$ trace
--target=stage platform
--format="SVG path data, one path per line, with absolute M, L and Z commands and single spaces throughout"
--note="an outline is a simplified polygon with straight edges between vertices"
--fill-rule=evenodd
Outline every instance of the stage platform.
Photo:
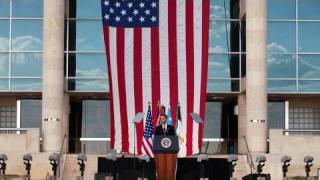
M 150 162 L 145 164 L 139 161 L 137 157 L 135 158 L 131 155 L 126 155 L 122 156 L 118 156 L 117 160 L 113 161 L 108 159 L 104 156 L 98 156 L 98 169 L 94 179 L 98 180 L 102 180 L 104 176 L 111 174 L 119 179 L 124 180 L 136 180 L 137 178 L 142 176 L 142 170 L 144 165 L 145 177 L 149 180 L 155 180 L 155 163 L 154 159 L 150 159 Z M 191 180 L 198 179 L 202 176 L 203 177 L 207 177 L 210 179 L 220 179 L 220 180 L 229 178 L 230 165 L 227 161 L 227 155 L 210 155 L 208 161 L 203 162 L 204 167 L 204 171 L 201 171 L 200 163 L 197 162 L 197 156 L 194 156 L 186 158 L 178 158 L 177 163 L 177 172 L 176 177 L 180 180 Z

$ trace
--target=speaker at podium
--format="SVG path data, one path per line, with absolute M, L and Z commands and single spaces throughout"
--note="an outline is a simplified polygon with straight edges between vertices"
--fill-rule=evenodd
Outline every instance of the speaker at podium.
M 176 165 L 177 157 L 177 153 L 179 152 L 179 148 L 178 137 L 174 135 L 170 136 L 162 135 L 156 135 L 158 136 L 154 136 L 153 149 L 155 156 L 157 177 L 157 180 L 175 180 Z

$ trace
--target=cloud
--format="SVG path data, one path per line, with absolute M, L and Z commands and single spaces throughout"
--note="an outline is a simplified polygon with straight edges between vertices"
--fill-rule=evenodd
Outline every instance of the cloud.
M 13 39 L 12 40 L 12 46 L 14 50 L 18 51 L 33 50 L 37 50 L 42 49 L 42 40 L 36 37 L 32 36 L 20 36 Z
M 211 19 L 224 19 L 225 17 L 225 8 L 223 6 L 215 5 L 210 5 L 210 11 L 215 13 L 211 13 L 210 16 Z M 229 12 L 227 9 L 226 16 L 228 17 L 230 16 Z
M 9 39 L 8 38 L 0 37 L 0 50 L 8 50 L 9 46 Z
M 289 61 L 292 61 L 292 57 L 289 55 L 288 57 L 288 54 L 271 54 L 274 53 L 288 53 L 288 50 L 284 47 L 283 46 L 278 44 L 274 42 L 270 43 L 272 44 L 268 44 L 267 49 L 268 47 L 268 64 L 271 65 L 287 64 L 291 62 Z M 293 54 L 292 56 L 294 56 Z
M 99 80 L 90 80 L 80 81 L 82 80 L 78 81 L 80 80 L 76 81 L 76 90 L 81 91 L 106 91 L 107 89 L 107 82 L 108 84 L 107 80 L 103 81 Z M 105 82 L 103 83 L 100 82 Z
M 222 47 L 223 46 L 217 45 L 212 48 L 210 48 L 210 51 L 217 52 L 226 52 L 227 50 Z
M 226 35 L 226 24 L 224 24 L 228 22 L 218 21 L 219 22 L 215 21 L 214 21 L 211 23 L 211 27 L 209 31 L 209 32 L 211 36 L 212 39 L 212 37 L 214 38 L 218 38 L 225 37 Z M 227 26 L 227 28 L 228 36 L 230 32 L 230 28 L 228 23 Z
M 42 55 L 41 53 L 13 53 L 13 57 L 12 57 L 14 61 L 14 64 L 22 65 L 27 63 L 29 64 L 33 63 L 38 64 L 40 61 L 41 63 Z
M 288 50 L 286 48 L 279 44 L 275 42 L 271 42 L 273 43 L 268 44 L 267 48 L 268 50 L 268 52 L 275 53 L 288 53 Z
M 5 54 L 7 53 L 3 54 L 0 53 L 0 74 L 4 75 L 8 75 L 8 55 Z
M 76 76 L 79 77 L 105 77 L 107 76 L 106 72 L 102 71 L 103 70 L 96 68 L 98 69 L 84 70 L 77 70 L 76 72 Z
M 307 67 L 308 71 L 302 74 L 304 75 L 300 77 L 302 78 L 306 78 L 315 77 L 319 78 L 320 76 L 320 65 L 318 66 L 315 65 L 308 62 L 302 58 L 300 56 L 299 62 L 305 66 L 309 67 L 308 68 Z

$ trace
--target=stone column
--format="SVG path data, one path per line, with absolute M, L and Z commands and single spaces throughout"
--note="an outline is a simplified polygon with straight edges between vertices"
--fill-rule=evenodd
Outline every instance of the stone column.
M 247 50 L 246 59 L 246 110 L 247 122 L 246 137 L 248 142 L 249 150 L 253 152 L 267 152 L 267 133 L 268 129 L 267 124 L 267 91 L 266 87 L 267 83 L 267 57 L 266 32 L 267 28 L 266 17 L 266 11 L 267 9 L 266 0 L 246 0 L 246 52 Z
M 244 136 L 246 136 L 246 128 L 247 124 L 246 113 L 246 96 L 244 93 L 238 95 L 238 152 L 239 154 L 243 154 L 247 153 L 246 145 L 244 140 Z
M 43 76 L 42 99 L 42 127 L 43 149 L 46 152 L 58 152 L 62 143 L 63 133 L 62 125 L 64 120 L 63 118 L 64 98 L 64 20 L 65 0 L 45 0 L 44 3 L 43 37 L 44 52 L 43 55 Z

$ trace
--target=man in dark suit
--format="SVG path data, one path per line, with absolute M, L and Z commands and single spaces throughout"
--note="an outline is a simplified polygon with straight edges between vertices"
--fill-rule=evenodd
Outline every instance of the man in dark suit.
M 160 117 L 160 122 L 161 124 L 156 127 L 155 135 L 176 135 L 176 132 L 174 127 L 170 125 L 167 124 L 167 116 L 165 114 L 161 114 Z

